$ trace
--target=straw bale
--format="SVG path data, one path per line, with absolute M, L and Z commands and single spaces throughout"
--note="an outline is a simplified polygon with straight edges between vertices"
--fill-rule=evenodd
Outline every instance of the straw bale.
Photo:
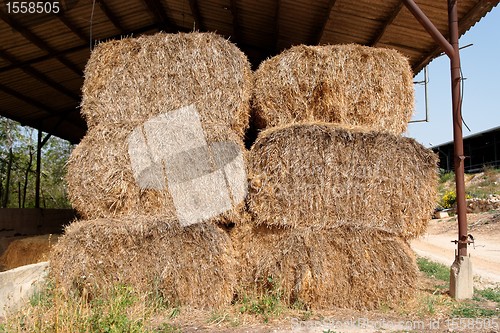
M 154 141 L 164 145 L 170 140 L 166 132 L 157 140 L 148 139 L 149 146 L 142 147 L 136 143 L 132 146 L 130 139 L 137 129 L 132 122 L 128 122 L 115 127 L 99 125 L 91 129 L 72 153 L 69 159 L 66 179 L 70 201 L 84 219 L 89 219 L 124 216 L 129 214 L 160 215 L 180 219 L 181 224 L 186 225 L 215 219 L 220 222 L 237 222 L 245 205 L 244 199 L 247 193 L 246 150 L 236 134 L 228 132 L 219 135 L 220 142 L 204 141 L 202 145 L 192 148 L 189 140 L 183 142 L 177 141 L 181 136 L 182 131 L 173 129 L 171 148 L 155 147 L 165 155 L 161 155 L 158 151 L 150 152 L 148 148 L 154 147 Z M 172 155 L 165 154 L 170 148 Z M 206 159 L 200 159 L 201 153 Z M 140 127 L 140 134 L 144 126 Z
M 312 121 L 320 121 L 359 126 L 366 126 L 374 130 L 398 134 L 404 133 L 413 112 L 414 103 L 413 74 L 407 59 L 395 50 L 369 47 L 350 44 L 349 45 L 295 46 L 261 63 L 255 74 L 254 101 L 254 114 L 256 126 L 263 128 L 286 125 L 293 122 Z
M 285 229 L 244 225 L 236 227 L 232 236 L 234 246 L 238 251 L 239 270 L 242 274 L 238 276 L 238 297 L 263 295 L 270 292 L 279 293 L 286 304 L 301 304 L 308 308 L 322 309 L 335 307 L 361 309 L 373 309 L 383 304 L 394 305 L 408 299 L 413 295 L 417 274 L 417 270 L 414 255 L 407 243 L 398 237 L 380 231 L 362 230 L 343 227 L 320 231 L 309 228 Z
M 416 237 L 424 232 L 435 206 L 437 186 L 437 157 L 432 151 L 423 147 L 414 140 L 390 134 L 363 130 L 359 128 L 347 128 L 325 123 L 302 123 L 262 131 L 249 153 L 250 190 L 247 200 L 250 212 L 255 219 L 255 223 L 281 227 L 299 227 L 330 228 L 344 225 L 360 228 L 370 228 L 384 230 L 407 238 Z
M 116 284 L 131 286 L 136 292 L 162 295 L 171 305 L 188 305 L 199 308 L 211 308 L 229 305 L 232 299 L 235 280 L 235 264 L 233 250 L 231 241 L 225 232 L 212 224 L 198 224 L 182 228 L 177 221 L 162 217 L 129 216 L 121 219 L 113 219 L 81 220 L 73 223 L 66 228 L 65 233 L 54 248 L 51 258 L 51 272 L 59 288 L 68 292 L 85 290 L 92 296 L 105 294 Z
M 53 245 L 57 243 L 58 235 L 48 234 L 50 235 L 41 235 L 17 239 L 11 242 L 10 243 L 5 251 L 0 257 L 0 268 L 4 270 L 8 270 L 22 266 L 36 263 L 48 260 L 50 251 Z
M 252 81 L 250 65 L 245 55 L 232 43 L 220 36 L 213 33 L 194 33 L 160 34 L 111 41 L 99 44 L 93 51 L 85 69 L 81 110 L 90 128 L 103 123 L 113 124 L 127 122 L 142 123 L 155 116 L 193 104 L 199 110 L 203 126 L 214 127 L 213 131 L 235 131 L 242 139 L 248 123 Z

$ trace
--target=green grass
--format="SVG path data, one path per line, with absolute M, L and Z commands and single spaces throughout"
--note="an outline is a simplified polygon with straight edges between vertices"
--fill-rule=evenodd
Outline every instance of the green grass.
M 453 171 L 447 172 L 446 172 L 443 170 L 441 170 L 440 173 L 439 183 L 442 184 L 450 181 L 454 181 L 455 175 Z
M 449 315 L 452 317 L 467 318 L 492 317 L 500 315 L 500 311 L 498 309 L 500 306 L 500 289 L 487 288 L 483 290 L 475 290 L 473 300 L 468 300 L 456 302 Z M 417 259 L 417 264 L 420 270 L 429 277 L 442 281 L 447 282 L 449 281 L 449 269 L 447 266 L 433 262 L 425 258 L 419 257 Z M 437 299 L 433 295 L 429 295 L 423 300 L 425 313 L 431 315 L 435 314 L 436 304 L 435 305 Z M 492 307 L 493 306 L 484 303 L 488 301 L 496 303 L 496 306 Z
M 471 301 L 466 301 L 459 303 L 457 307 L 451 312 L 451 317 L 466 318 L 490 317 L 495 317 L 499 315 L 500 311 L 496 309 L 486 308 L 478 304 Z
M 152 295 L 139 294 L 130 287 L 123 285 L 117 285 L 99 296 L 90 297 L 85 291 L 80 294 L 62 294 L 50 281 L 42 291 L 34 294 L 27 306 L 0 326 L 0 333 L 15 332 L 30 332 L 49 333 L 64 332 L 71 333 L 75 332 L 132 333 L 181 332 L 179 328 L 169 323 L 163 322 L 153 325 L 151 319 L 161 313 L 166 320 L 176 317 L 179 313 L 179 308 L 167 309 L 162 298 L 155 299 Z
M 434 262 L 422 257 L 417 257 L 417 264 L 420 271 L 424 273 L 428 276 L 443 281 L 449 281 L 450 273 L 450 268 L 444 265 Z
M 487 300 L 498 303 L 500 306 L 500 288 L 487 288 L 483 290 L 476 290 L 475 293 L 475 299 L 478 300 Z
M 279 287 L 272 278 L 269 277 L 267 280 L 270 287 L 268 291 L 264 294 L 253 298 L 245 296 L 239 301 L 239 313 L 245 313 L 262 316 L 264 322 L 268 322 L 271 317 L 276 317 L 280 315 L 286 309 L 282 302 L 282 294 Z

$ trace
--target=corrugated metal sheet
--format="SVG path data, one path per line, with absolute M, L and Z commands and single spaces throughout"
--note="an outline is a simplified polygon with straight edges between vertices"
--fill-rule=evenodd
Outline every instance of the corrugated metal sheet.
M 438 46 L 404 6 L 402 0 L 319 0 L 315 1 L 267 0 L 97 0 L 93 10 L 93 1 L 75 0 L 59 14 L 40 14 L 35 15 L 6 13 L 6 6 L 0 14 L 0 114 L 4 115 L 76 142 L 82 137 L 86 129 L 83 121 L 74 110 L 78 108 L 83 69 L 89 57 L 91 44 L 97 41 L 155 32 L 161 30 L 170 32 L 199 30 L 204 31 L 214 31 L 233 41 L 248 55 L 255 67 L 261 60 L 274 55 L 295 44 L 323 44 L 354 43 L 397 49 L 408 57 L 416 73 L 441 51 Z M 499 1 L 459 0 L 460 34 L 464 33 L 492 9 Z M 447 36 L 447 0 L 417 0 L 418 4 L 440 31 Z M 159 22 L 159 18 L 163 18 L 166 22 Z

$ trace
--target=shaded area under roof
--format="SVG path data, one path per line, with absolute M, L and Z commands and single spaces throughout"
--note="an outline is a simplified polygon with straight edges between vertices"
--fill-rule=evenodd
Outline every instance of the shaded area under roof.
M 215 31 L 237 44 L 247 55 L 255 68 L 262 60 L 296 44 L 330 44 L 351 43 L 396 49 L 407 56 L 415 73 L 419 72 L 424 66 L 441 53 L 440 48 L 406 8 L 401 0 L 320 0 L 316 1 L 264 0 L 127 0 L 95 0 L 66 0 L 59 1 L 60 11 L 56 14 L 13 14 L 6 5 L 11 1 L 3 0 L 0 15 L 0 115 L 7 117 L 76 143 L 82 138 L 86 131 L 86 125 L 79 112 L 80 90 L 83 80 L 83 70 L 90 54 L 90 44 L 98 41 L 158 32 Z M 459 0 L 459 33 L 463 34 L 494 7 L 499 1 L 469 0 Z M 416 2 L 444 36 L 448 36 L 447 0 L 421 0 Z

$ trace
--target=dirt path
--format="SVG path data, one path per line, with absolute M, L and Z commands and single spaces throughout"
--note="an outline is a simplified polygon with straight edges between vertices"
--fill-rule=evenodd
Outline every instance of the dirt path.
M 469 232 L 474 236 L 475 242 L 475 247 L 471 245 L 468 251 L 472 260 L 474 274 L 479 276 L 484 280 L 500 284 L 500 214 L 496 213 L 485 213 L 481 214 L 468 214 Z M 411 245 L 415 252 L 419 255 L 440 263 L 450 266 L 454 259 L 454 252 L 457 246 L 450 241 L 457 239 L 457 223 L 455 218 L 446 218 L 448 219 L 434 220 L 430 222 L 427 234 L 413 241 Z

